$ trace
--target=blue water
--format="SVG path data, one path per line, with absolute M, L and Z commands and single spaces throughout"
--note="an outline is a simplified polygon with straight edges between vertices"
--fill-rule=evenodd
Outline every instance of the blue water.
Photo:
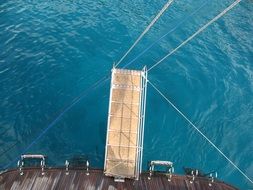
M 109 74 L 114 61 L 119 60 L 164 4 L 166 0 L 152 1 L 101 1 L 86 0 L 70 1 L 66 0 L 56 1 L 0 0 L 0 166 L 4 168 L 8 165 L 15 166 L 14 160 L 22 153 L 39 153 L 48 155 L 48 165 L 63 165 L 65 160 L 78 155 L 88 156 L 93 167 L 103 167 L 109 93 L 109 80 L 104 84 L 87 91 L 96 81 Z M 244 0 L 231 11 L 149 73 L 149 79 L 183 112 L 232 160 L 253 180 L 253 23 L 253 5 L 251 0 Z M 147 99 L 144 147 L 143 169 L 146 170 L 147 161 L 157 159 L 174 161 L 176 173 L 183 173 L 182 166 L 199 168 L 206 172 L 217 170 L 219 178 L 242 189 L 249 189 L 253 186 L 180 116 L 149 85 Z M 178 45 L 200 27 L 233 2 L 232 0 L 194 1 L 181 0 L 174 3 L 120 66 L 127 64 L 153 42 L 176 26 L 176 29 L 128 67 L 132 69 L 141 69 L 144 65 L 151 66 Z M 204 3 L 207 3 L 193 16 L 188 16 Z M 185 18 L 184 24 L 177 26 Z M 36 138 L 45 130 L 41 138 Z M 33 145 L 26 149 L 36 139 Z

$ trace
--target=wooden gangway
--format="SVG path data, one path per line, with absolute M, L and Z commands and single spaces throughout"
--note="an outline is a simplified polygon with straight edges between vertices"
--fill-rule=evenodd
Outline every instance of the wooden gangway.
M 106 175 L 122 178 L 133 178 L 138 179 L 141 170 L 142 160 L 143 138 L 144 129 L 145 105 L 147 80 L 147 73 L 145 68 L 141 71 L 121 69 L 117 69 L 113 68 L 112 71 L 111 83 L 110 98 L 108 119 L 107 134 L 105 158 L 104 169 L 105 176 Z

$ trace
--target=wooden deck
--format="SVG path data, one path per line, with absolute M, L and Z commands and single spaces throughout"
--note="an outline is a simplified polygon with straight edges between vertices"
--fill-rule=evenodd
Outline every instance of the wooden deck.
M 139 130 L 141 118 L 140 114 L 141 112 L 142 74 L 141 76 L 142 71 L 127 70 L 121 69 L 113 69 L 112 73 L 111 90 L 107 132 L 106 152 L 105 159 L 105 174 L 110 176 L 114 176 L 132 178 L 137 178 L 139 169 L 138 164 L 140 161 L 140 155 L 138 151 L 140 151 L 140 142 L 139 137 L 140 133 Z
M 122 183 L 113 181 L 115 180 L 111 177 L 108 177 L 104 175 L 102 170 L 91 170 L 88 176 L 84 170 L 70 170 L 68 175 L 65 174 L 65 168 L 46 168 L 43 177 L 41 174 L 41 168 L 24 168 L 24 173 L 21 177 L 18 170 L 11 170 L 0 174 L 0 189 L 3 190 L 57 190 L 55 189 L 64 190 L 77 190 L 81 189 L 90 190 L 117 190 L 115 189 L 124 190 L 128 190 L 132 189 L 137 190 L 234 190 L 237 189 L 222 182 L 215 181 L 210 188 L 207 180 L 203 178 L 196 178 L 192 185 L 190 182 L 190 177 L 184 176 L 173 175 L 171 183 L 167 180 L 166 176 L 159 174 L 152 177 L 151 180 L 148 180 L 148 173 L 141 174 L 139 180 L 126 179 L 126 181 Z

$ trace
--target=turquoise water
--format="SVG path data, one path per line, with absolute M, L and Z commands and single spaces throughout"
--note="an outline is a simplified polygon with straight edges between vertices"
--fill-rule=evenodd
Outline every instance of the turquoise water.
M 65 160 L 78 155 L 88 156 L 93 167 L 103 167 L 109 93 L 109 81 L 97 87 L 89 89 L 96 81 L 109 74 L 114 62 L 120 59 L 166 1 L 97 1 L 87 0 L 69 1 L 65 0 L 57 1 L 12 1 L 0 0 L 0 7 L 0 164 L 2 168 L 16 165 L 13 161 L 22 153 L 40 153 L 48 155 L 48 165 L 63 165 Z M 253 5 L 251 0 L 244 0 L 231 11 L 149 73 L 149 79 L 183 112 L 232 160 L 253 180 L 253 173 L 253 29 Z M 144 147 L 143 169 L 145 170 L 149 160 L 159 159 L 174 161 L 176 173 L 183 173 L 182 166 L 199 168 L 206 172 L 217 170 L 219 178 L 242 189 L 249 189 L 253 186 L 185 121 L 149 85 L 148 89 Z M 134 58 L 162 35 L 176 27 L 177 28 L 128 67 L 132 69 L 141 69 L 145 64 L 149 67 L 178 45 L 200 27 L 233 2 L 232 0 L 194 1 L 181 0 L 174 3 L 120 66 L 122 67 Z M 204 3 L 194 16 L 188 16 Z M 177 25 L 186 18 L 184 24 Z M 37 138 L 36 142 L 29 146 Z

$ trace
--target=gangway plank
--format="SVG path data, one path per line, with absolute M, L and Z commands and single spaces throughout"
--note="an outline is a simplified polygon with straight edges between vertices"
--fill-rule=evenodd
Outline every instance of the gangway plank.
M 147 80 L 147 73 L 145 68 L 140 71 L 135 70 L 117 69 L 113 68 L 112 71 L 111 84 L 109 108 L 107 132 L 106 147 L 104 170 L 105 175 L 123 178 L 133 178 L 138 179 L 141 170 L 142 160 L 143 138 L 144 126 L 145 108 L 145 104 Z

